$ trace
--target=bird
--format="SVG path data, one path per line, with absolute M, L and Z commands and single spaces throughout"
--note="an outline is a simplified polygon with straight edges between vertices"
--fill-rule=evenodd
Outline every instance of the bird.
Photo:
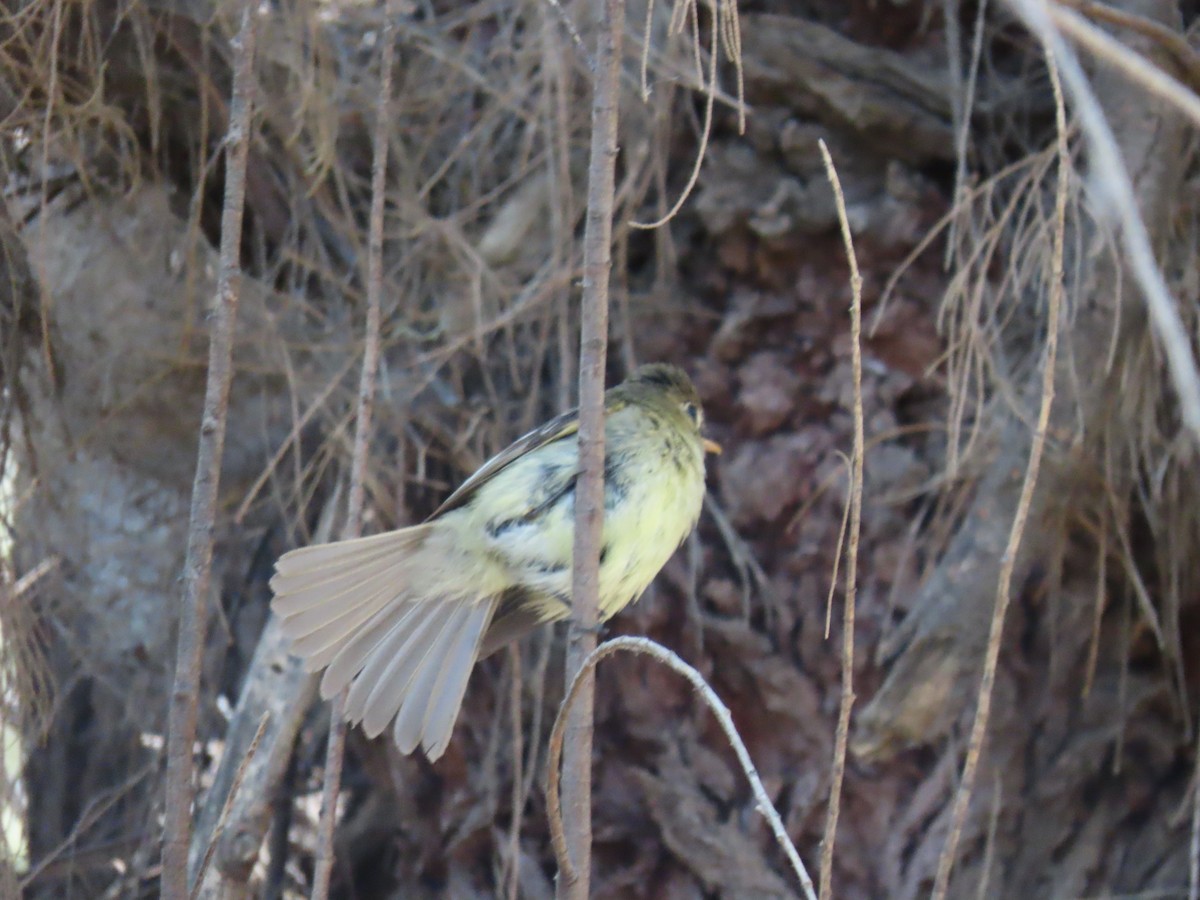
M 273 612 L 308 672 L 322 671 L 319 693 L 327 700 L 345 690 L 344 717 L 373 739 L 390 726 L 396 747 L 407 755 L 420 746 L 431 763 L 447 748 L 474 663 L 541 625 L 570 617 L 575 495 L 579 474 L 578 409 L 572 409 L 518 439 L 479 468 L 422 524 L 370 536 L 294 549 L 278 558 L 271 582 Z M 698 521 L 704 499 L 706 453 L 720 453 L 720 446 L 702 435 L 704 420 L 699 396 L 687 373 L 672 364 L 652 363 L 639 367 L 605 394 L 604 512 L 599 567 L 599 614 L 603 622 L 639 598 Z

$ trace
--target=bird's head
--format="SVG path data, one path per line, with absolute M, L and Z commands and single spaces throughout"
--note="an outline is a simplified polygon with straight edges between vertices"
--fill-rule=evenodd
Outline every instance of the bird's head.
M 704 413 L 698 393 L 689 376 L 679 367 L 664 363 L 654 363 L 639 366 L 617 389 L 624 399 L 648 406 L 670 416 L 698 437 L 707 452 L 719 454 L 722 450 L 719 444 L 703 436 Z

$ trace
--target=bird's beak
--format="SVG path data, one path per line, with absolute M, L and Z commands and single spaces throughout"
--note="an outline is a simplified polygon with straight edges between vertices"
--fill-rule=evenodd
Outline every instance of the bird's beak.
M 723 452 L 721 445 L 711 439 L 703 438 L 702 443 L 704 450 L 708 453 L 719 455 Z

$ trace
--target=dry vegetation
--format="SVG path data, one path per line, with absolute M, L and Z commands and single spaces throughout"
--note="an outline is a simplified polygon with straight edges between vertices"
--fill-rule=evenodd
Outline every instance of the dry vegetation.
M 651 636 L 697 667 L 726 705 L 791 840 L 815 876 L 833 779 L 843 647 L 855 649 L 855 697 L 831 881 L 835 897 L 926 896 L 947 841 L 1002 571 L 1012 580 L 985 744 L 961 824 L 949 897 L 1197 896 L 1200 886 L 1197 725 L 1200 690 L 1200 505 L 1195 450 L 1160 343 L 1089 172 L 1095 153 L 1069 112 L 1063 165 L 1043 51 L 1005 9 L 926 3 L 765 3 L 742 3 L 739 33 L 711 7 L 630 4 L 621 105 L 609 367 L 614 379 L 639 360 L 678 360 L 696 376 L 713 437 L 724 443 L 699 531 L 613 632 Z M 167 709 L 219 243 L 237 6 L 193 0 L 28 0 L 0 16 L 0 498 L 1 897 L 139 897 L 159 892 Z M 266 617 L 270 564 L 286 547 L 343 533 L 368 292 L 367 237 L 383 4 L 283 2 L 261 9 L 241 255 L 243 271 L 200 702 L 195 867 L 212 841 L 206 893 L 224 882 L 265 898 L 309 895 L 328 718 Z M 398 16 L 384 212 L 380 368 L 363 510 L 365 531 L 417 520 L 498 447 L 573 402 L 594 22 L 587 3 L 416 1 Z M 544 792 L 548 735 L 563 693 L 561 634 L 545 633 L 478 666 L 452 745 L 436 766 L 349 733 L 332 897 L 550 897 L 555 869 Z M 597 670 L 593 896 L 773 898 L 801 890 L 717 721 L 683 678 L 643 658 L 622 655 Z M 1196 344 L 1200 228 L 1194 124 L 1105 63 L 1091 72 L 1185 330 Z M 830 592 L 846 505 L 855 387 L 846 256 L 818 138 L 836 161 L 862 275 L 864 484 L 854 633 L 841 632 L 842 573 Z M 1141 0 L 1104 6 L 1072 2 L 1138 54 L 1192 87 L 1194 8 Z M 1005 553 L 1048 383 L 1055 399 L 1018 553 Z M 689 197 L 666 227 L 634 227 L 661 218 Z M 1061 341 L 1046 379 L 1047 336 Z

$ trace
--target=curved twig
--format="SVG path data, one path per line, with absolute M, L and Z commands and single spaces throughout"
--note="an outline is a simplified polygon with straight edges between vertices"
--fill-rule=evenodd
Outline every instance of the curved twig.
M 601 660 L 621 650 L 650 656 L 683 676 L 711 709 L 730 742 L 754 793 L 756 808 L 764 817 L 789 861 L 809 900 L 816 900 L 813 884 L 802 861 L 765 789 L 743 741 L 737 731 L 729 711 L 698 671 L 673 652 L 648 638 L 629 636 L 622 636 L 607 641 L 589 654 L 573 681 L 560 707 L 551 733 L 546 791 L 548 816 L 552 842 L 562 877 L 570 879 L 575 878 L 575 870 L 569 857 L 564 834 L 559 794 L 559 770 L 568 711 L 574 701 L 585 674 L 592 672 Z

